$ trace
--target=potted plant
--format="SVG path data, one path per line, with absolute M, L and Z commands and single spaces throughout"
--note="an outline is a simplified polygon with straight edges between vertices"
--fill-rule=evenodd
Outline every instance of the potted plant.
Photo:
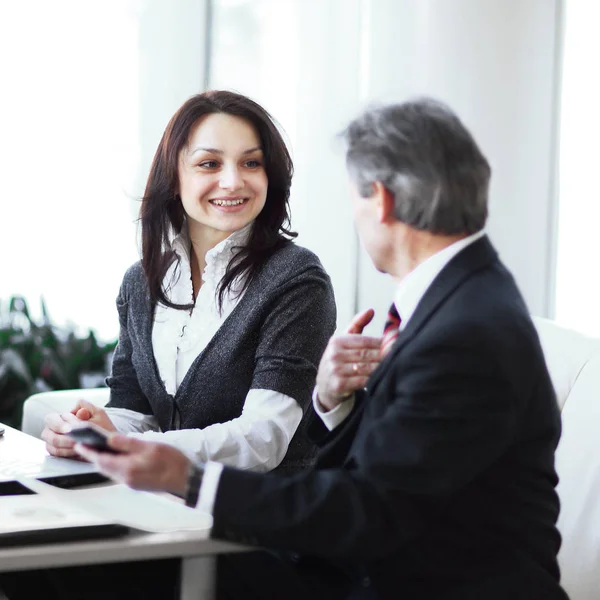
M 28 306 L 23 297 L 15 296 L 4 303 L 0 301 L 0 421 L 15 427 L 20 427 L 23 401 L 36 392 L 87 387 L 99 387 L 103 385 L 112 353 L 117 342 L 99 343 L 91 329 L 82 338 L 72 328 L 58 327 L 51 322 L 45 303 L 42 298 L 42 318 L 38 323 L 30 317 Z

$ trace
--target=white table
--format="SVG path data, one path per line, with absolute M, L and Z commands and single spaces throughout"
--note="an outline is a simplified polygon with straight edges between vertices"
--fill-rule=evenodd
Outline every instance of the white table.
M 0 571 L 11 571 L 142 560 L 169 558 L 182 558 L 181 600 L 210 600 L 214 595 L 214 576 L 215 558 L 217 554 L 243 551 L 247 548 L 235 544 L 208 539 L 208 531 L 181 531 L 166 533 L 147 533 L 135 531 L 123 537 L 52 544 L 30 545 L 0 549 Z M 23 444 L 30 445 L 30 449 L 38 449 L 41 441 L 6 427 L 6 438 L 0 442 L 0 451 L 7 452 L 11 447 L 11 440 L 15 441 L 15 448 L 23 449 Z

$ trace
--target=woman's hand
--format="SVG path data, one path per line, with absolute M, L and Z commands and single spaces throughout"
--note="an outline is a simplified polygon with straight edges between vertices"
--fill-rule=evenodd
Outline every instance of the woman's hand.
M 73 427 L 81 426 L 84 421 L 69 413 L 53 413 L 46 415 L 44 420 L 45 426 L 41 434 L 41 439 L 46 442 L 46 449 L 51 455 L 59 457 L 80 459 L 81 458 L 74 450 L 75 441 L 66 435 Z
M 70 412 L 81 421 L 90 421 L 106 430 L 110 432 L 116 432 L 117 430 L 104 409 L 96 405 L 85 400 L 80 400 Z
M 72 428 L 80 426 L 86 421 L 90 421 L 109 431 L 116 431 L 116 429 L 105 411 L 101 408 L 85 400 L 80 400 L 69 413 L 51 413 L 45 417 L 45 427 L 40 437 L 46 442 L 46 448 L 51 455 L 59 457 L 81 459 L 80 455 L 74 451 L 75 441 L 66 435 Z
M 109 436 L 109 446 L 119 452 L 115 454 L 96 451 L 87 446 L 76 444 L 75 449 L 83 458 L 95 464 L 102 473 L 118 482 L 123 483 L 135 489 L 172 492 L 181 496 L 185 494 L 190 460 L 178 450 L 168 445 L 148 442 L 117 434 Z

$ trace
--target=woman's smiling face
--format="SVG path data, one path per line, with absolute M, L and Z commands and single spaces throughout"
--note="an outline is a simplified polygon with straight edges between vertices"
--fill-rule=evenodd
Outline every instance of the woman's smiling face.
M 255 219 L 265 206 L 268 186 L 268 180 L 263 164 L 263 153 L 259 136 L 252 125 L 244 119 L 224 113 L 212 113 L 201 118 L 191 129 L 187 145 L 180 151 L 178 164 L 179 194 L 186 214 L 191 235 L 207 235 L 211 237 L 226 237 L 231 233 L 242 228 Z

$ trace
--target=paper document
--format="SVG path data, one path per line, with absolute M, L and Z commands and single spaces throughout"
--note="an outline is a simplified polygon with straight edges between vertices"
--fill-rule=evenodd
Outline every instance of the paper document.
M 38 494 L 42 498 L 67 505 L 79 512 L 84 511 L 104 520 L 110 521 L 149 532 L 171 532 L 181 530 L 205 530 L 208 535 L 212 526 L 212 515 L 188 507 L 165 495 L 133 490 L 122 484 L 108 484 L 86 489 L 61 489 L 33 479 L 20 478 L 19 482 Z
M 60 499 L 35 494 L 31 495 L 19 495 L 3 497 L 0 503 L 0 536 L 17 532 L 36 531 L 43 529 L 59 529 L 73 527 L 87 527 L 105 524 L 106 519 L 87 510 L 81 509 L 73 505 L 66 505 Z

